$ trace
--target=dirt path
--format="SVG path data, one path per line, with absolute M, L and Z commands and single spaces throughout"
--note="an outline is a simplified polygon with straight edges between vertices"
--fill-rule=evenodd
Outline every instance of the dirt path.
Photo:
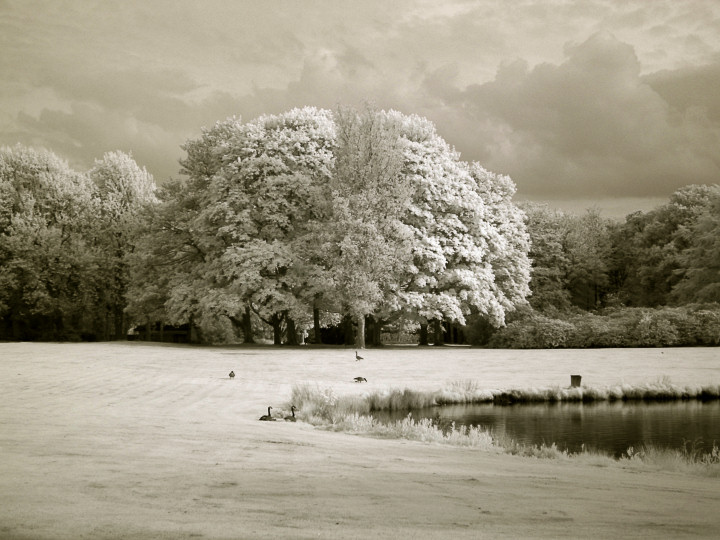
M 474 450 L 398 440 L 382 440 L 318 430 L 304 423 L 256 422 L 269 394 L 286 391 L 285 372 L 250 379 L 251 367 L 239 366 L 245 380 L 230 382 L 198 375 L 198 365 L 224 370 L 225 358 L 217 351 L 202 358 L 188 349 L 80 347 L 54 345 L 0 344 L 0 539 L 109 538 L 714 538 L 720 528 L 720 480 L 682 474 L 595 466 L 573 462 L 519 458 Z M 333 369 L 319 369 L 320 378 L 333 379 Z M 120 363 L 119 350 L 127 357 Z

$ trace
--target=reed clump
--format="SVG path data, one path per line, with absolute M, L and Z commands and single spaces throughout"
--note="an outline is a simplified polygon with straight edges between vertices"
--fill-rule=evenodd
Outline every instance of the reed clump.
M 314 408 L 330 407 L 343 413 L 354 413 L 367 414 L 373 411 L 407 411 L 440 405 L 494 403 L 499 405 L 529 403 L 585 402 L 629 400 L 659 401 L 697 399 L 702 400 L 720 399 L 720 385 L 676 386 L 665 376 L 653 382 L 636 384 L 620 384 L 601 387 L 565 387 L 557 386 L 501 390 L 497 389 L 482 389 L 476 381 L 470 380 L 451 381 L 439 390 L 420 390 L 393 388 L 368 391 L 361 396 L 335 396 L 330 389 L 323 389 L 315 385 L 305 384 L 293 386 L 293 403 L 305 403 Z
M 383 423 L 370 416 L 353 413 L 325 424 L 327 428 L 337 431 L 356 433 L 386 438 L 397 438 L 452 445 L 481 448 L 487 450 L 495 449 L 491 435 L 481 428 L 470 426 L 457 426 L 453 423 L 450 429 L 445 430 L 430 418 L 414 419 L 411 414 L 400 420 L 388 423 Z
M 710 448 L 706 448 L 701 438 L 691 441 L 685 441 L 681 449 L 668 449 L 645 446 L 637 448 L 629 447 L 618 460 L 621 465 L 631 467 L 647 467 L 665 470 L 675 471 L 714 477 L 720 477 L 720 448 L 715 441 Z

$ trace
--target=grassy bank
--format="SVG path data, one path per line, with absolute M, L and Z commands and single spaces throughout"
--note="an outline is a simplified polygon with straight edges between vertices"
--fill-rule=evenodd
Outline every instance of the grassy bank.
M 558 459 L 577 459 L 599 467 L 615 463 L 625 466 L 643 466 L 720 477 L 720 449 L 715 442 L 708 448 L 699 441 L 687 441 L 681 449 L 663 449 L 651 447 L 629 448 L 617 461 L 607 453 L 585 450 L 575 453 L 559 449 L 556 444 L 524 445 L 508 439 L 497 438 L 480 427 L 443 424 L 437 419 L 413 419 L 411 412 L 404 419 L 391 422 L 382 422 L 370 415 L 374 410 L 409 411 L 442 405 L 484 403 L 589 402 L 599 401 L 642 400 L 720 399 L 720 386 L 710 385 L 693 387 L 675 385 L 665 376 L 654 382 L 645 384 L 627 384 L 596 388 L 578 387 L 572 388 L 520 389 L 500 391 L 482 390 L 476 382 L 469 380 L 451 382 L 446 388 L 435 391 L 400 389 L 375 390 L 359 395 L 337 395 L 332 388 L 309 384 L 294 385 L 290 402 L 301 410 L 300 417 L 313 425 L 333 430 L 379 437 L 404 439 L 477 448 L 528 457 Z
M 333 389 L 307 383 L 294 385 L 291 400 L 297 407 L 331 420 L 335 416 L 353 413 L 367 414 L 373 411 L 407 411 L 441 405 L 493 403 L 499 404 L 530 403 L 585 402 L 629 400 L 663 401 L 688 399 L 711 400 L 720 399 L 720 385 L 676 385 L 666 376 L 649 383 L 622 384 L 593 387 L 566 387 L 554 386 L 543 388 L 530 388 L 493 390 L 481 388 L 479 383 L 470 379 L 452 381 L 439 390 L 424 390 L 392 388 L 375 389 L 362 394 L 336 395 Z

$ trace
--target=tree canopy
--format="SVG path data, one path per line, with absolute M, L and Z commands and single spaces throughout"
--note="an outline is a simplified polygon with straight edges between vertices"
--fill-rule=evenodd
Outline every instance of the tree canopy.
M 19 146 L 0 149 L 0 321 L 0 333 L 19 339 L 107 339 L 111 336 L 124 336 L 123 315 L 125 304 L 125 273 L 123 260 L 132 235 L 129 218 L 139 206 L 151 201 L 154 184 L 151 176 L 139 168 L 129 155 L 119 152 L 107 154 L 89 173 L 76 172 L 52 152 Z
M 209 312 L 240 324 L 249 310 L 276 329 L 276 343 L 283 327 L 293 335 L 297 324 L 308 327 L 316 309 L 335 322 L 344 317 L 357 323 L 358 346 L 364 346 L 364 322 L 370 317 L 379 324 L 401 320 L 414 325 L 443 320 L 462 323 L 472 311 L 500 326 L 506 314 L 524 302 L 529 292 L 528 238 L 522 214 L 511 201 L 515 189 L 510 179 L 461 161 L 427 119 L 392 111 L 302 108 L 277 115 L 265 115 L 245 124 L 234 118 L 219 123 L 184 145 L 188 156 L 182 163 L 184 178 L 161 190 L 162 202 L 154 217 L 166 215 L 167 223 L 148 230 L 149 235 L 164 234 L 171 236 L 163 245 L 176 248 L 150 248 L 151 257 L 135 259 L 145 278 L 156 275 L 150 266 L 166 268 L 154 283 L 138 283 L 135 289 L 165 291 L 164 307 L 174 306 L 173 320 L 200 318 Z M 200 298 L 214 298 L 211 309 Z M 136 314 L 144 308 L 136 302 Z

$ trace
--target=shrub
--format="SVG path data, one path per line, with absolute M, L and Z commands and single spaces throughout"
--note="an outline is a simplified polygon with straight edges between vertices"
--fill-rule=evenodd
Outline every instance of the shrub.
M 635 345 L 643 347 L 652 347 L 671 346 L 679 344 L 679 334 L 674 324 L 664 316 L 662 311 L 656 310 L 654 311 L 645 311 L 636 325 L 633 334 Z
M 490 340 L 490 346 L 498 348 L 519 348 L 528 349 L 535 348 L 539 349 L 563 347 L 576 330 L 572 323 L 556 319 L 552 319 L 538 314 L 534 314 L 529 317 L 517 320 L 509 324 L 504 328 L 498 331 Z

